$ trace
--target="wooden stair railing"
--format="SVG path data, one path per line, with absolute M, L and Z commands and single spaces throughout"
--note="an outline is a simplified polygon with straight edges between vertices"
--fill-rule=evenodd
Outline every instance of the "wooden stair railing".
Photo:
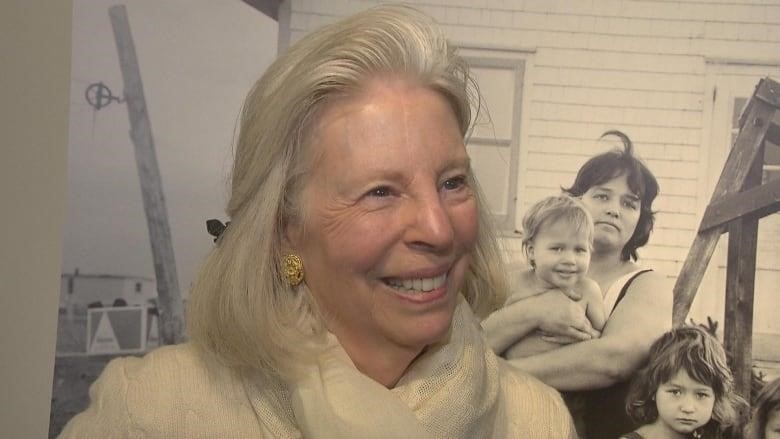
M 710 202 L 704 213 L 701 223 L 674 287 L 673 324 L 678 327 L 684 323 L 721 233 L 728 233 L 728 245 L 724 331 L 724 346 L 731 356 L 738 393 L 750 401 L 752 357 L 753 302 L 756 268 L 757 229 L 759 219 L 780 210 L 780 178 L 761 184 L 766 140 L 780 146 L 780 127 L 772 122 L 776 111 L 780 110 L 780 83 L 764 77 L 758 84 L 740 117 L 739 123 L 740 129 L 715 188 Z

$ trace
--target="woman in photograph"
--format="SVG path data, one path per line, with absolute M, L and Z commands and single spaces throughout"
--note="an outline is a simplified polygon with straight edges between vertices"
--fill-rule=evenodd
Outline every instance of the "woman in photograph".
M 633 153 L 633 145 L 626 135 L 617 131 L 609 131 L 603 136 L 617 136 L 623 142 L 623 148 L 592 157 L 580 169 L 572 186 L 563 190 L 570 195 L 579 198 L 590 212 L 594 223 L 594 238 L 588 277 L 596 281 L 603 293 L 608 319 L 602 333 L 593 329 L 583 309 L 576 301 L 577 291 L 524 292 L 529 297 L 513 303 L 493 313 L 483 324 L 492 348 L 499 354 L 529 334 L 537 330 L 546 334 L 545 339 L 561 342 L 560 348 L 536 355 L 510 360 L 511 364 L 563 392 L 588 391 L 584 398 L 584 417 L 585 431 L 580 434 L 593 439 L 617 437 L 634 429 L 624 409 L 624 402 L 630 377 L 643 363 L 652 342 L 671 327 L 672 305 L 672 290 L 670 282 L 662 275 L 639 264 L 637 250 L 647 243 L 654 224 L 652 204 L 658 193 L 659 187 L 654 175 Z M 514 289 L 528 289 L 529 285 L 517 284 Z
M 469 98 L 478 98 L 466 65 L 431 18 L 404 6 L 379 6 L 313 32 L 296 43 L 272 65 L 249 93 L 243 110 L 227 209 L 230 221 L 201 270 L 188 300 L 188 343 L 161 348 L 143 357 L 113 360 L 90 390 L 91 405 L 67 425 L 61 437 L 475 438 L 575 438 L 569 413 L 556 391 L 498 359 L 483 339 L 478 320 L 503 301 L 507 289 L 498 246 L 463 143 L 472 121 Z

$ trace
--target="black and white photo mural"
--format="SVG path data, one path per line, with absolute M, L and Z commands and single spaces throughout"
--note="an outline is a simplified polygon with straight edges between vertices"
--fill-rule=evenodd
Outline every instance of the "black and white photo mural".
M 277 53 L 277 22 L 251 5 L 240 1 L 173 1 L 129 0 L 120 5 L 116 1 L 75 0 L 73 10 L 67 216 L 63 234 L 63 259 L 60 290 L 58 331 L 49 435 L 54 437 L 74 414 L 86 408 L 88 387 L 111 358 L 120 355 L 140 355 L 164 342 L 160 318 L 159 280 L 162 274 L 167 292 L 179 303 L 173 309 L 181 316 L 195 271 L 214 241 L 206 230 L 206 219 L 223 218 L 234 132 L 244 95 Z M 122 63 L 121 52 L 135 54 L 135 66 Z M 126 27 L 118 32 L 117 24 L 124 18 Z M 184 328 L 178 328 L 176 337 L 184 337 Z M 156 162 L 156 174 L 149 165 Z
M 53 388 L 50 436 L 55 436 L 71 416 L 87 407 L 87 389 L 109 359 L 119 355 L 141 355 L 157 346 L 186 339 L 186 329 L 174 322 L 184 314 L 189 287 L 201 261 L 214 243 L 206 228 L 206 219 L 224 219 L 231 154 L 242 98 L 280 50 L 314 29 L 381 2 L 374 0 L 287 0 L 283 1 L 127 0 L 123 7 L 129 34 L 116 31 L 118 11 L 110 0 L 74 0 L 67 217 L 64 233 L 57 348 Z M 762 77 L 780 81 L 780 5 L 777 1 L 655 0 L 460 0 L 420 0 L 408 2 L 437 19 L 469 63 L 483 99 L 467 147 L 473 169 L 487 198 L 510 267 L 524 267 L 522 218 L 532 204 L 571 185 L 579 169 L 591 157 L 623 145 L 616 136 L 599 139 L 603 132 L 618 130 L 631 138 L 636 153 L 657 178 L 661 190 L 654 202 L 655 222 L 649 241 L 638 249 L 639 263 L 666 279 L 670 287 L 657 293 L 670 297 L 737 135 L 740 115 Z M 780 377 L 780 213 L 762 217 L 758 228 L 754 306 L 751 329 L 753 372 L 761 382 Z M 685 321 L 701 324 L 724 341 L 728 239 L 724 234 L 715 247 Z M 780 149 L 777 132 L 766 143 L 760 180 L 767 184 L 780 179 Z M 133 57 L 121 56 L 131 40 L 138 80 L 128 79 Z M 138 107 L 138 85 L 143 91 L 143 106 Z M 780 126 L 778 111 L 772 122 Z M 606 423 L 614 413 L 604 413 Z

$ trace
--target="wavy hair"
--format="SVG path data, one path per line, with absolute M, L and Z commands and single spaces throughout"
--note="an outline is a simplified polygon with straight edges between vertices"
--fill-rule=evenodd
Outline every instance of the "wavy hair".
M 589 159 L 579 170 L 572 186 L 562 190 L 574 197 L 580 197 L 592 187 L 603 184 L 615 178 L 626 175 L 629 189 L 640 198 L 641 204 L 639 220 L 632 236 L 621 251 L 621 260 L 626 261 L 630 259 L 636 261 L 638 258 L 637 249 L 647 244 L 654 225 L 655 215 L 652 209 L 652 204 L 659 192 L 659 186 L 655 177 L 649 169 L 634 153 L 633 144 L 628 136 L 620 131 L 610 130 L 602 134 L 601 138 L 608 136 L 616 136 L 621 140 L 624 146 L 623 150 L 615 150 L 597 155 Z
M 683 326 L 667 332 L 652 344 L 646 366 L 639 370 L 632 381 L 626 401 L 626 410 L 630 417 L 639 424 L 650 424 L 658 418 L 658 412 L 654 399 L 659 386 L 671 380 L 682 369 L 694 380 L 712 388 L 715 398 L 711 420 L 703 428 L 704 437 L 713 437 L 716 431 L 739 425 L 746 403 L 734 392 L 734 378 L 728 365 L 726 352 L 718 340 L 703 329 L 697 326 Z
M 310 293 L 304 288 L 292 288 L 285 282 L 281 265 L 285 227 L 305 215 L 301 193 L 312 158 L 306 145 L 320 110 L 330 102 L 357 92 L 370 80 L 379 76 L 396 76 L 430 88 L 445 97 L 456 117 L 461 133 L 466 138 L 472 127 L 471 102 L 479 109 L 479 94 L 466 63 L 456 52 L 438 25 L 427 15 L 406 6 L 377 6 L 310 33 L 292 46 L 271 65 L 248 93 L 242 111 L 231 179 L 231 191 L 227 208 L 230 224 L 206 259 L 194 283 L 188 306 L 188 327 L 190 338 L 195 345 L 240 372 L 254 372 L 292 379 L 299 370 L 295 367 L 310 360 L 320 338 L 325 332 L 324 324 Z M 472 181 L 478 204 L 480 225 L 476 244 L 461 292 L 477 315 L 484 316 L 502 303 L 507 289 L 501 254 L 485 201 L 476 181 Z

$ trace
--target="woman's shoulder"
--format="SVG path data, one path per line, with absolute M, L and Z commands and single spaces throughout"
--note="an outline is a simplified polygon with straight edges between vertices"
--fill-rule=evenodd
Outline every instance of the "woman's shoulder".
M 139 409 L 149 405 L 180 411 L 183 407 L 191 411 L 199 411 L 206 407 L 224 404 L 226 401 L 239 399 L 245 394 L 241 377 L 231 369 L 203 353 L 192 344 L 186 343 L 180 345 L 161 347 L 140 358 L 126 359 L 124 364 L 119 365 L 123 370 L 128 383 L 128 405 L 135 403 Z
M 658 292 L 667 292 L 671 295 L 673 284 L 671 279 L 664 274 L 649 268 L 639 268 L 624 276 L 619 280 L 625 295 L 648 294 L 655 298 L 659 296 Z
M 666 288 L 669 283 L 669 279 L 661 273 L 650 268 L 632 262 L 624 266 L 621 270 L 617 272 L 613 280 L 605 292 L 605 301 L 609 303 L 610 299 L 620 301 L 624 295 L 637 290 L 651 290 L 658 291 Z
M 635 262 L 629 265 L 630 268 L 627 268 L 624 274 L 624 277 L 631 278 L 635 279 L 637 281 L 641 280 L 654 279 L 666 279 L 666 276 L 661 272 L 654 269 L 655 268 Z
M 202 425 L 203 416 L 209 417 L 209 413 L 219 413 L 226 418 L 244 417 L 244 412 L 254 416 L 250 403 L 246 399 L 240 380 L 227 368 L 208 360 L 191 344 L 184 344 L 159 348 L 141 357 L 122 357 L 110 361 L 89 391 L 90 403 L 89 407 L 70 421 L 61 437 L 95 437 L 105 431 L 113 431 L 121 437 L 123 432 L 143 431 L 151 437 L 182 436 L 193 426 Z
M 504 393 L 507 413 L 511 413 L 512 420 L 516 425 L 537 428 L 553 433 L 550 437 L 559 437 L 564 438 L 573 437 L 573 424 L 569 412 L 558 391 L 540 381 L 536 378 L 513 367 L 504 361 L 501 361 L 502 379 L 501 387 Z M 527 434 L 534 434 L 530 430 Z
M 521 393 L 533 397 L 537 397 L 540 402 L 544 404 L 557 404 L 558 400 L 562 401 L 559 394 L 556 390 L 540 381 L 536 378 L 502 361 L 501 363 L 502 371 L 501 377 L 506 385 L 504 388 L 511 390 L 516 393 Z
M 192 345 L 187 343 L 176 345 L 164 346 L 149 352 L 142 357 L 124 357 L 115 359 L 108 363 L 102 375 L 108 377 L 112 375 L 117 375 L 127 382 L 129 395 L 134 390 L 139 389 L 152 394 L 178 394 L 177 390 L 194 386 L 199 387 L 197 383 L 206 383 L 218 380 L 224 375 L 229 374 L 228 368 L 222 368 L 213 361 L 209 361 Z
M 559 403 L 563 403 L 559 393 L 554 389 L 536 378 L 512 366 L 505 361 L 501 361 L 501 376 L 508 389 L 514 392 L 534 397 L 542 404 L 550 404 L 555 405 Z

